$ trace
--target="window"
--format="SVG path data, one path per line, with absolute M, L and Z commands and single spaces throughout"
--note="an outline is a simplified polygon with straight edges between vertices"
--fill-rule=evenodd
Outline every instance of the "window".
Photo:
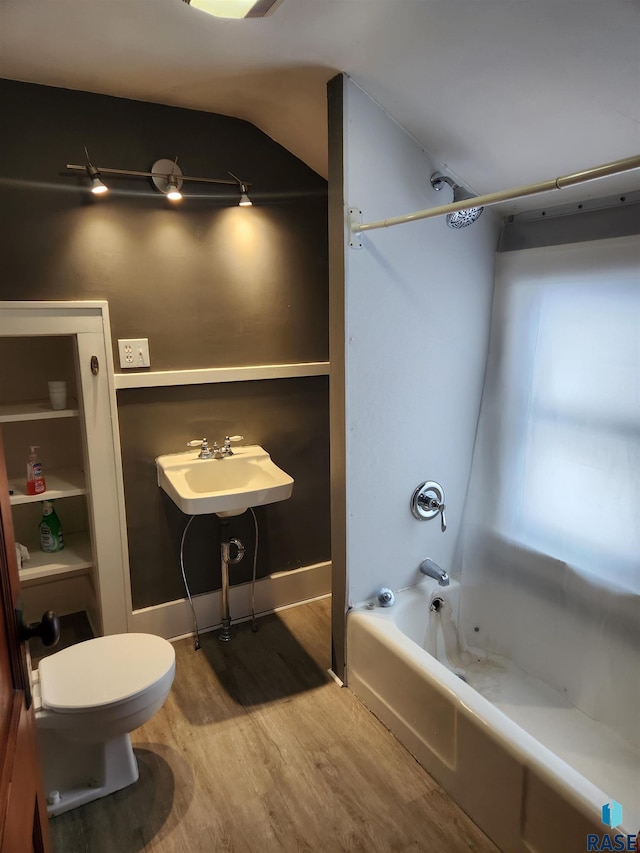
M 492 503 L 490 523 L 493 534 L 569 564 L 574 568 L 640 593 L 640 241 L 635 237 L 508 253 L 499 257 L 490 354 L 476 454 L 484 454 L 483 475 L 491 481 L 487 491 Z

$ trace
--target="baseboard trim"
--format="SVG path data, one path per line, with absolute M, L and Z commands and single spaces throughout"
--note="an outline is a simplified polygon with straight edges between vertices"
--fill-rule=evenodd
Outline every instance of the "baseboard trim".
M 256 582 L 255 591 L 255 609 L 257 616 L 325 596 L 331 592 L 331 562 L 324 562 L 288 571 L 277 572 Z M 133 611 L 129 619 L 129 631 L 151 633 L 171 639 L 194 635 L 193 617 L 188 600 L 184 598 Z M 220 590 L 192 597 L 200 633 L 213 630 L 221 625 L 221 593 Z M 231 586 L 229 593 L 229 608 L 232 622 L 245 620 L 251 616 L 251 582 Z

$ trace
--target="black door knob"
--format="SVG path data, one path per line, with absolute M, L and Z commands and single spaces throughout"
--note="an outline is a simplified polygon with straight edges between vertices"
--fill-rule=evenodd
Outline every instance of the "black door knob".
M 19 640 L 25 641 L 35 636 L 39 636 L 44 646 L 52 646 L 56 645 L 60 637 L 60 624 L 58 616 L 52 611 L 48 611 L 43 614 L 41 621 L 29 624 L 24 622 L 23 614 L 21 610 L 17 610 L 16 614 Z

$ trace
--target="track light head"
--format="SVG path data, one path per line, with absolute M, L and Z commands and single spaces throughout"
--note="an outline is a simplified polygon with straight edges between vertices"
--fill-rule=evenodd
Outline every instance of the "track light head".
M 106 193 L 109 189 L 103 182 L 99 171 L 90 161 L 87 149 L 85 146 L 85 152 L 87 159 L 86 170 L 91 182 L 90 188 L 93 195 L 98 195 Z
M 182 200 L 183 196 L 180 190 L 183 183 L 181 168 L 177 164 L 177 157 L 175 161 L 164 159 L 160 159 L 154 163 L 151 170 L 152 182 L 156 189 L 160 192 L 166 195 L 169 200 L 173 202 Z
M 109 189 L 103 182 L 100 177 L 99 173 L 92 177 L 91 184 L 90 188 L 93 195 L 99 195 L 107 193 Z
M 240 206 L 247 207 L 253 204 L 250 198 L 247 193 L 247 184 L 240 180 L 236 175 L 229 171 L 228 174 L 238 182 L 240 193 L 240 198 L 238 204 Z
M 178 186 L 178 182 L 175 176 L 171 175 L 167 179 L 165 191 L 168 199 L 172 201 L 180 201 L 183 197 Z

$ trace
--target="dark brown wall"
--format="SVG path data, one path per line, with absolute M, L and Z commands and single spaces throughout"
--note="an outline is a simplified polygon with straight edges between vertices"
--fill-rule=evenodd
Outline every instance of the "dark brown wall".
M 182 451 L 187 437 L 243 434 L 245 444 L 262 444 L 271 454 L 274 461 L 295 479 L 293 495 L 287 501 L 256 509 L 259 526 L 258 578 L 276 570 L 286 570 L 329 559 L 329 530 L 328 377 L 316 377 L 166 388 L 125 390 L 118 393 L 131 558 L 133 594 L 138 608 L 184 595 L 179 569 L 180 541 L 187 518 L 158 487 L 154 459 L 160 454 Z M 204 515 L 191 524 L 185 542 L 185 565 L 193 594 L 220 587 L 218 521 Z M 254 523 L 250 513 L 229 519 L 229 535 L 242 539 L 247 549 L 247 559 L 230 569 L 232 582 L 250 581 L 254 543 Z
M 117 338 L 148 337 L 153 371 L 326 360 L 328 356 L 327 189 L 323 179 L 249 123 L 228 117 L 85 93 L 0 80 L 0 104 L 6 117 L 0 161 L 0 244 L 3 260 L 0 299 L 108 299 L 117 370 Z M 240 433 L 253 443 L 261 443 L 296 480 L 293 499 L 259 511 L 265 546 L 259 560 L 259 575 L 329 559 L 328 387 L 326 377 L 118 392 L 134 608 L 169 600 L 183 595 L 174 542 L 185 519 L 154 485 L 153 459 L 161 453 L 180 451 L 187 440 L 204 435 L 218 442 L 225 433 Z M 144 179 L 108 179 L 112 192 L 98 199 L 87 192 L 85 179 L 66 172 L 66 163 L 82 163 L 84 144 L 96 165 L 147 171 L 157 159 L 178 157 L 184 174 L 226 178 L 228 169 L 251 183 L 252 208 L 238 208 L 236 189 L 186 183 L 182 191 L 190 196 L 174 207 Z M 194 522 L 190 558 L 196 593 L 219 586 L 219 575 L 211 566 L 216 543 L 197 532 Z
M 103 298 L 109 301 L 114 338 L 149 337 L 153 370 L 301 361 L 326 360 L 328 351 L 327 218 L 326 182 L 249 123 L 228 117 L 97 95 L 0 80 L 0 101 L 5 112 L 0 175 L 4 299 Z M 106 178 L 114 191 L 97 199 L 86 191 L 86 179 L 65 171 L 66 163 L 83 163 L 85 144 L 95 164 L 141 171 L 149 170 L 157 159 L 178 157 L 185 175 L 226 178 L 228 169 L 250 182 L 254 208 L 238 208 L 236 188 L 185 183 L 183 192 L 196 195 L 173 207 L 145 178 Z

